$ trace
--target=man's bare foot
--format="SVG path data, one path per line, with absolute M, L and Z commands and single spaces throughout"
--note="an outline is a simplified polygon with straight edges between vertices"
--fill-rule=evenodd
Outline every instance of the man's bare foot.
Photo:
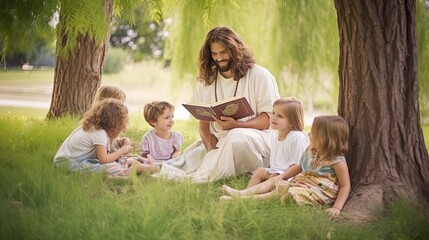
M 226 185 L 223 185 L 221 189 L 223 193 L 224 193 L 232 197 L 240 197 L 240 191 L 236 189 L 230 187 Z

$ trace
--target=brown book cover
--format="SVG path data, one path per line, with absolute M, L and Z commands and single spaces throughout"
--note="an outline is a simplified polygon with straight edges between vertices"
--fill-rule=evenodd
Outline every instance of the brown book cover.
M 219 118 L 222 116 L 231 117 L 237 120 L 246 117 L 254 115 L 254 112 L 251 107 L 249 103 L 245 97 L 232 97 L 234 98 L 229 98 L 215 103 L 211 105 L 204 103 L 192 103 L 182 104 L 194 117 L 200 120 L 213 121 L 212 114 Z

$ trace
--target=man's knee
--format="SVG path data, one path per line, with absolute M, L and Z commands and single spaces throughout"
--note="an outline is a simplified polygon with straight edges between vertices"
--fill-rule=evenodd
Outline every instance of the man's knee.
M 228 144 L 230 144 L 233 146 L 239 147 L 248 145 L 249 147 L 252 143 L 252 138 L 255 138 L 255 136 L 252 136 L 251 132 L 247 131 L 245 130 L 247 129 L 232 129 L 228 134 Z

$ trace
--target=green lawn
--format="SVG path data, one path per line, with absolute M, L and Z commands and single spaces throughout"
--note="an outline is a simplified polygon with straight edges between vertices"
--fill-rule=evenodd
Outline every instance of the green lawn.
M 358 225 L 330 219 L 323 212 L 323 207 L 300 207 L 290 202 L 284 203 L 277 199 L 268 201 L 237 201 L 229 203 L 219 202 L 220 186 L 225 183 L 242 189 L 247 183 L 248 179 L 244 177 L 237 177 L 206 184 L 193 184 L 189 182 L 173 182 L 142 175 L 126 181 L 106 181 L 101 175 L 93 174 L 71 173 L 54 167 L 51 160 L 62 142 L 77 124 L 79 119 L 68 118 L 52 121 L 44 120 L 48 109 L 25 108 L 4 106 L 0 108 L 0 131 L 2 138 L 0 149 L 0 231 L 0 239 L 425 239 L 429 234 L 429 223 L 426 211 L 405 202 L 396 203 L 385 212 L 375 212 L 376 218 L 375 222 Z M 155 91 L 146 90 L 142 93 L 138 84 L 150 86 L 160 83 L 166 85 L 164 81 L 171 77 L 168 72 L 161 75 L 151 72 L 157 65 L 139 68 L 136 74 L 131 75 L 130 82 L 126 82 L 127 74 L 106 75 L 102 84 L 113 84 L 127 89 L 127 102 L 141 101 L 143 95 L 147 99 L 153 98 L 152 94 L 164 96 L 172 90 L 166 87 Z M 16 72 L 0 71 L 0 86 L 15 84 L 31 88 L 32 84 L 52 87 L 53 71 Z M 145 131 L 150 128 L 139 113 L 131 113 L 129 127 L 125 134 L 137 143 Z M 176 121 L 174 129 L 183 132 L 186 147 L 198 138 L 197 122 L 192 119 L 187 121 Z M 423 127 L 425 139 L 429 139 L 429 124 Z M 185 98 L 189 97 L 189 92 L 183 91 Z M 177 99 L 185 99 L 182 95 Z
M 220 186 L 226 183 L 239 188 L 244 187 L 249 179 L 242 176 L 206 184 L 193 184 L 189 182 L 173 182 L 144 175 L 121 181 L 108 181 L 98 174 L 71 173 L 53 166 L 52 161 L 54 155 L 62 142 L 76 125 L 77 119 L 69 118 L 53 121 L 47 121 L 41 118 L 4 115 L 0 117 L 0 127 L 2 135 L 0 170 L 0 239 L 247 239 L 424 239 L 429 233 L 429 221 L 423 210 L 405 202 L 395 204 L 384 213 L 378 211 L 375 222 L 358 225 L 330 219 L 324 214 L 322 207 L 300 207 L 291 202 L 284 203 L 277 199 L 265 201 L 254 201 L 244 200 L 227 203 L 219 201 Z M 130 126 L 125 134 L 137 142 L 149 126 L 140 123 L 138 118 L 132 117 Z M 188 143 L 194 141 L 198 136 L 194 130 L 182 130 L 187 129 L 195 129 L 195 122 L 185 122 L 177 121 L 175 128 L 183 132 Z

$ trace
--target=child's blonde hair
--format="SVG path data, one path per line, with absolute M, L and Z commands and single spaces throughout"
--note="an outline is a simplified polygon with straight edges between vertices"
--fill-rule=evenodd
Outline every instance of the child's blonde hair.
M 93 104 L 94 105 L 100 101 L 107 98 L 113 98 L 119 100 L 124 103 L 126 99 L 126 95 L 125 94 L 120 88 L 113 86 L 101 86 L 97 91 L 94 99 Z
M 155 126 L 151 123 L 154 122 L 156 122 L 157 118 L 163 114 L 165 110 L 166 109 L 170 109 L 174 111 L 174 106 L 170 103 L 166 101 L 152 101 L 144 106 L 144 112 L 143 112 L 145 120 L 153 127 Z
M 311 141 L 310 145 L 316 150 L 320 160 L 328 160 L 332 159 L 335 155 L 344 155 L 348 150 L 349 130 L 348 126 L 346 122 L 342 117 L 333 115 L 328 115 L 324 116 L 319 116 L 314 119 L 311 129 Z
M 304 111 L 301 103 L 300 100 L 294 97 L 285 97 L 287 98 L 282 98 L 275 101 L 273 105 L 273 106 L 277 106 L 277 105 L 282 107 L 283 113 L 288 120 L 290 125 L 292 126 L 290 130 L 303 131 L 304 127 Z
M 122 131 L 126 129 L 128 122 L 128 109 L 120 100 L 109 98 L 98 102 L 85 113 L 82 119 L 82 127 L 84 131 L 91 131 L 103 129 L 107 132 L 111 130 L 115 130 Z

